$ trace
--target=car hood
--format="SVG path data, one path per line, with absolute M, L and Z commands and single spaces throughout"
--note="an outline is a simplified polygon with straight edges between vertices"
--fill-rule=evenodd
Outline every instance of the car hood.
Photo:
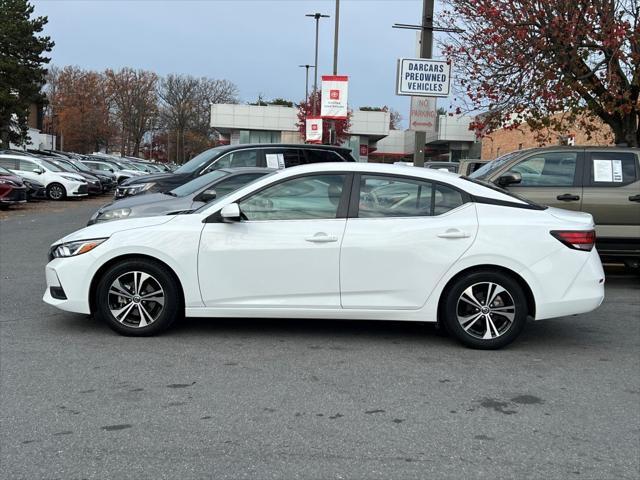
M 173 220 L 175 216 L 157 216 L 155 217 L 145 217 L 117 220 L 97 224 L 86 227 L 76 231 L 56 241 L 53 245 L 71 241 L 102 238 L 107 238 L 116 233 L 128 230 L 149 227 L 162 224 Z
M 177 199 L 174 197 L 160 193 L 149 193 L 151 194 L 138 195 L 126 197 L 115 201 L 100 208 L 100 211 L 104 211 L 122 208 L 129 208 L 154 203 L 159 203 Z
M 128 179 L 122 182 L 122 185 L 131 185 L 136 184 L 153 182 L 166 180 L 175 176 L 171 173 L 159 173 L 157 174 L 148 174 L 141 177 L 136 177 Z
M 23 183 L 23 179 L 20 177 L 15 175 L 5 174 L 0 172 L 0 178 L 4 179 L 9 180 L 21 186 Z
M 563 221 L 577 224 L 581 226 L 594 228 L 594 221 L 592 215 L 584 212 L 574 211 L 551 207 L 550 207 L 545 210 L 553 216 Z

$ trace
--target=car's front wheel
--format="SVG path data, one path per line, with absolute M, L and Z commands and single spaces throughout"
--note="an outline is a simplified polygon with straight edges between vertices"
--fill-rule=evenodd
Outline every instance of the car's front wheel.
M 466 346 L 481 349 L 496 349 L 508 345 L 521 333 L 526 323 L 528 313 L 526 297 L 520 285 L 510 276 L 500 272 L 484 271 L 477 271 L 456 280 L 449 290 L 444 303 L 444 323 L 448 331 Z
M 147 336 L 156 334 L 168 328 L 182 312 L 182 305 L 179 285 L 173 274 L 164 265 L 145 259 L 133 259 L 123 261 L 112 266 L 102 277 L 97 286 L 96 295 L 96 315 L 107 323 L 112 329 L 121 334 L 131 336 Z
M 64 186 L 58 183 L 51 183 L 47 188 L 47 195 L 49 199 L 57 201 L 58 200 L 63 200 L 66 196 L 66 190 Z

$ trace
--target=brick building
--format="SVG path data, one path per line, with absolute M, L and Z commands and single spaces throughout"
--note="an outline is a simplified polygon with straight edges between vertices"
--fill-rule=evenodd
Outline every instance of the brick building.
M 576 145 L 612 145 L 614 140 L 610 127 L 596 119 L 597 125 L 597 130 L 591 134 L 591 138 L 580 128 L 576 125 L 568 125 L 563 132 L 543 132 L 549 140 L 540 144 L 535 135 L 527 125 L 522 125 L 515 129 L 500 129 L 482 138 L 481 159 L 492 159 L 504 154 L 517 150 L 534 147 L 566 144 L 569 139 Z

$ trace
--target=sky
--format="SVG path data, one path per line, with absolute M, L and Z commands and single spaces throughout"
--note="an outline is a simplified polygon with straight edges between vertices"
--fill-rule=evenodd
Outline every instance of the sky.
M 304 15 L 316 12 L 331 15 L 330 19 L 320 19 L 319 75 L 332 73 L 335 0 L 32 0 L 36 15 L 46 15 L 50 20 L 44 31 L 57 43 L 51 54 L 53 66 L 71 65 L 98 70 L 126 67 L 151 70 L 160 75 L 174 73 L 230 80 L 238 86 L 241 102 L 255 101 L 259 95 L 266 99 L 281 97 L 297 102 L 304 98 L 305 70 L 299 64 L 314 64 L 315 20 Z M 416 33 L 412 30 L 392 29 L 394 23 L 420 23 L 422 0 L 341 0 L 338 73 L 350 76 L 349 101 L 352 108 L 387 105 L 399 111 L 407 123 L 409 99 L 395 95 L 396 60 L 400 57 L 416 57 Z M 314 81 L 310 72 L 310 87 Z

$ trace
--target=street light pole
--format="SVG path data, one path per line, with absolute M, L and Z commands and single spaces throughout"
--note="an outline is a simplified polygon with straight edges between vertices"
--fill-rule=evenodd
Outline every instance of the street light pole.
M 433 28 L 434 0 L 423 0 L 423 10 L 421 27 L 420 58 L 432 58 Z M 421 131 L 417 131 L 415 137 L 414 166 L 423 167 L 425 159 L 425 154 L 426 132 Z
M 333 70 L 333 75 L 336 76 L 338 71 L 338 55 L 339 33 L 339 20 L 340 4 L 340 0 L 336 0 L 335 9 L 334 43 Z M 336 135 L 335 120 L 331 120 L 330 124 L 330 128 L 329 143 L 333 145 L 336 143 Z
M 308 98 L 309 94 L 308 93 L 309 73 L 309 68 L 315 68 L 315 66 L 306 64 L 304 65 L 299 65 L 299 67 L 303 67 L 306 69 L 306 73 L 305 92 L 305 102 L 308 102 Z
M 317 12 L 313 14 L 306 14 L 307 17 L 311 17 L 315 19 L 316 23 L 315 40 L 315 69 L 314 84 L 313 95 L 314 93 L 313 102 L 313 114 L 316 115 L 317 113 L 316 108 L 317 104 L 316 97 L 317 87 L 318 67 L 317 69 L 318 61 L 319 32 L 319 22 L 320 18 L 329 18 L 329 15 L 324 15 Z

